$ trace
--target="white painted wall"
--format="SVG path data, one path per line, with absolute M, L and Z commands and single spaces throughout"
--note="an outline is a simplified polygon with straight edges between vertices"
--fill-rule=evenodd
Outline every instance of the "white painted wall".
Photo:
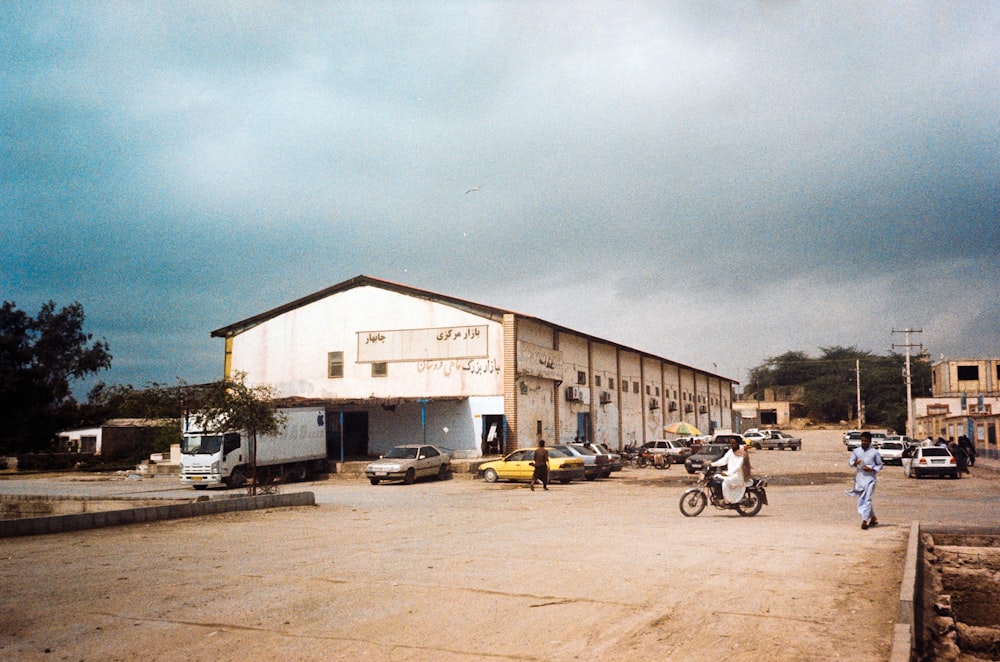
M 249 384 L 268 383 L 276 389 L 279 396 L 296 396 L 337 399 L 368 398 L 461 397 L 502 395 L 502 325 L 452 307 L 374 287 L 363 286 L 336 294 L 287 312 L 235 336 L 233 340 L 232 370 L 246 372 Z M 388 377 L 372 377 L 372 364 L 359 362 L 359 333 L 362 340 L 367 332 L 442 329 L 486 326 L 486 356 L 473 359 L 441 359 L 431 354 L 428 360 L 388 361 Z M 344 378 L 328 378 L 328 352 L 344 351 Z

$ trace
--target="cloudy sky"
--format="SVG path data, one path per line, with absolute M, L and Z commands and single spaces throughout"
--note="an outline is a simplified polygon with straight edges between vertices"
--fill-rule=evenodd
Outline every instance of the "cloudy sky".
M 362 273 L 521 312 L 740 380 L 770 356 L 842 344 L 883 354 L 905 339 L 893 329 L 922 329 L 911 338 L 937 357 L 1000 356 L 1000 4 L 993 2 L 579 2 L 4 2 L 0 8 L 0 295 L 34 316 L 44 301 L 83 304 L 88 332 L 109 342 L 115 361 L 103 381 L 133 385 L 220 379 L 224 345 L 209 332 Z

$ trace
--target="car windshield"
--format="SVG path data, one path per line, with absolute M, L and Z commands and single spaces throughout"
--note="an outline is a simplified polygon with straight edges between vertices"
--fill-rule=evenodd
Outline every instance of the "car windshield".
M 904 446 L 900 443 L 896 442 L 883 442 L 882 448 L 888 450 L 901 450 Z
M 413 447 L 395 447 L 385 454 L 383 458 L 390 459 L 416 459 L 418 449 Z
M 549 448 L 549 453 L 550 457 L 572 457 L 572 453 L 565 449 L 557 446 Z
M 699 455 L 723 454 L 729 449 L 729 445 L 711 445 L 706 447 L 699 452 Z
M 584 455 L 598 455 L 593 449 L 580 445 L 573 444 L 572 447 L 579 452 Z

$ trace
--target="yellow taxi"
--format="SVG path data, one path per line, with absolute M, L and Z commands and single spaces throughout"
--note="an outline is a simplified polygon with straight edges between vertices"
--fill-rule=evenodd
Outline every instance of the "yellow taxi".
M 477 474 L 483 478 L 486 482 L 491 483 L 501 480 L 530 482 L 534 471 L 533 460 L 535 448 L 517 449 L 501 459 L 483 463 L 479 466 Z M 549 482 L 559 482 L 565 484 L 573 480 L 583 479 L 585 475 L 585 467 L 584 460 L 556 447 L 549 447 Z

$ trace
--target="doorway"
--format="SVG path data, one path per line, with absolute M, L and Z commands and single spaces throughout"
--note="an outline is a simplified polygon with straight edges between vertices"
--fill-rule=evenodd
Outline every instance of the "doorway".
M 504 447 L 505 434 L 504 427 L 504 415 L 482 415 L 483 427 L 481 443 L 482 455 L 498 455 Z
M 344 459 L 368 458 L 369 426 L 368 412 L 344 412 L 342 436 L 344 445 Z

